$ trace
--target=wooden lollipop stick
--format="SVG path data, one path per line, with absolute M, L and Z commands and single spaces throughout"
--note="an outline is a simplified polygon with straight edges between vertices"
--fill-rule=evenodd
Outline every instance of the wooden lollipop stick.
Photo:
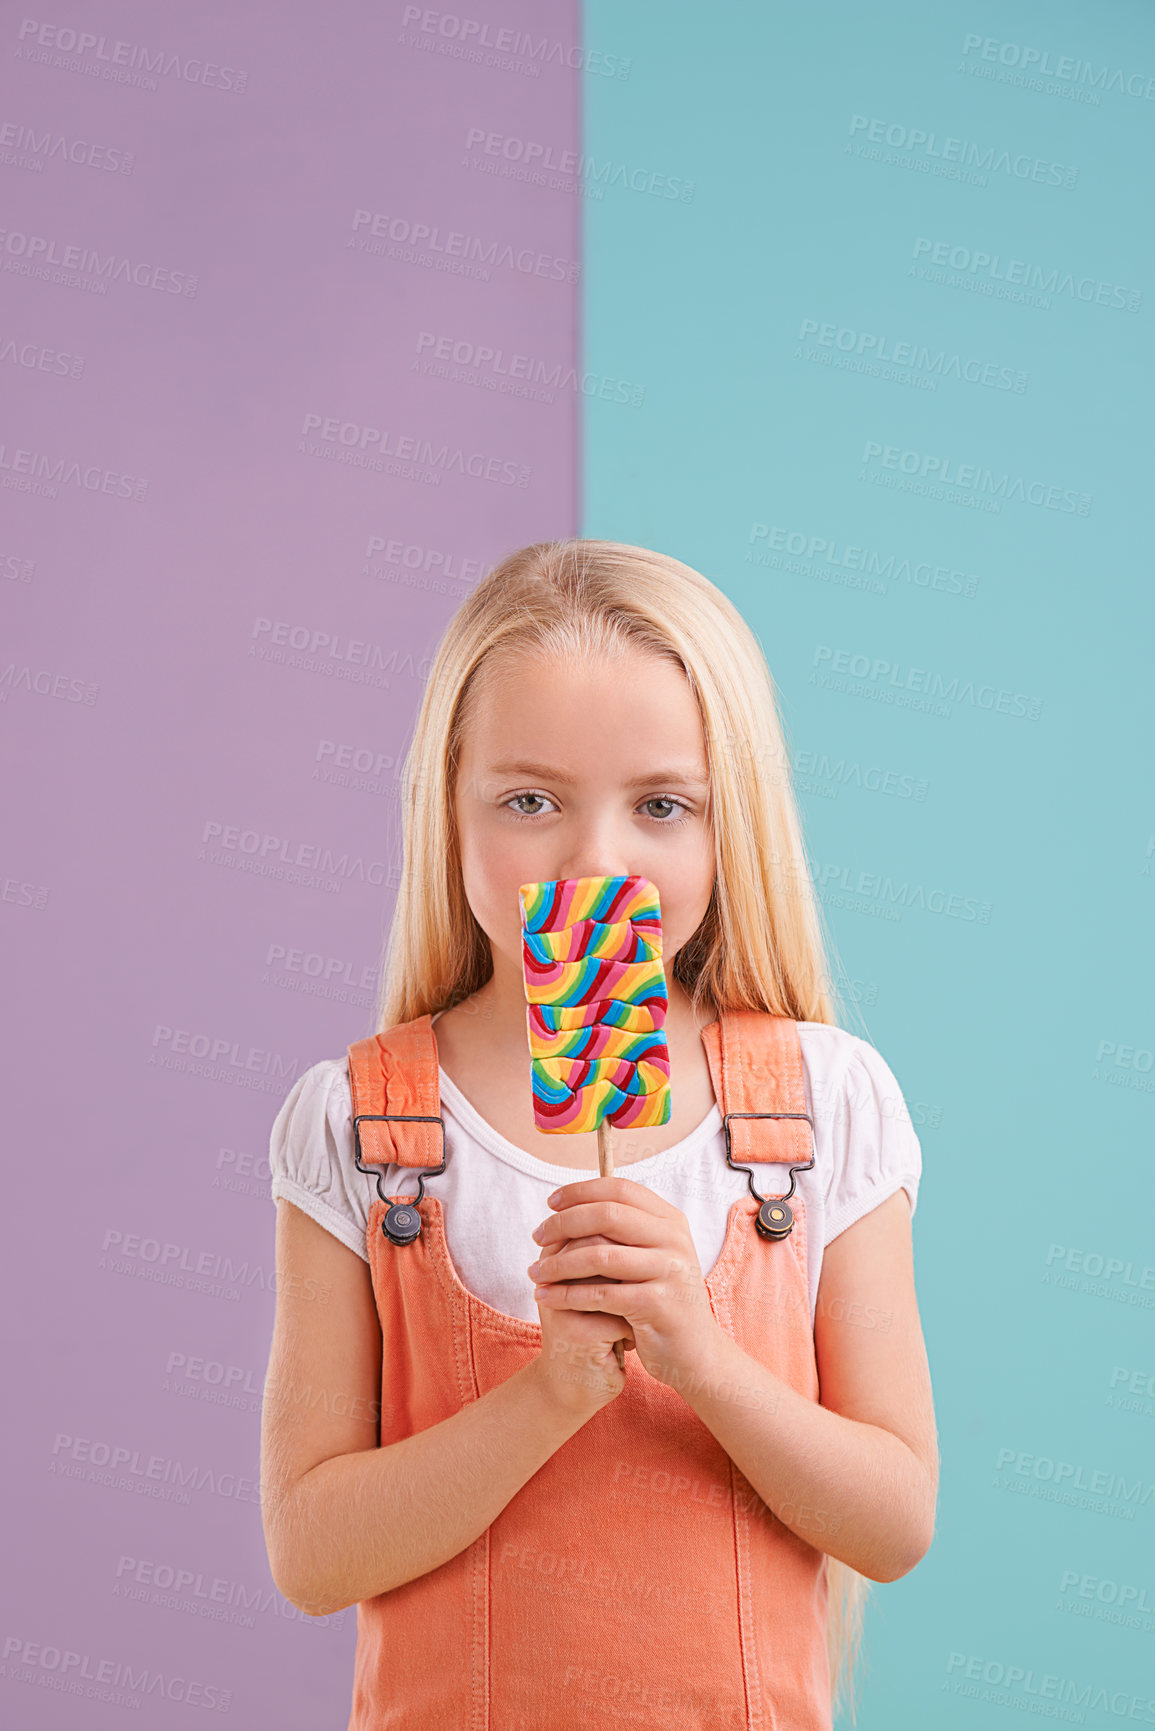
M 613 1176 L 612 1125 L 608 1119 L 604 1118 L 599 1122 L 597 1131 L 598 1147 L 599 1174 L 604 1177 Z M 614 1343 L 614 1354 L 619 1367 L 624 1371 L 624 1340 L 619 1340 Z
M 597 1128 L 598 1146 L 599 1174 L 604 1177 L 613 1176 L 612 1129 L 611 1121 L 604 1117 L 599 1123 Z

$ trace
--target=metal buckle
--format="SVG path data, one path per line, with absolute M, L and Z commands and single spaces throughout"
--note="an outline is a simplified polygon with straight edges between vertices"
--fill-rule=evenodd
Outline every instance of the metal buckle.
M 733 1170 L 746 1172 L 751 1193 L 761 1204 L 770 1199 L 761 1195 L 755 1187 L 750 1167 L 736 1165 L 731 1158 L 732 1144 L 729 1126 L 731 1119 L 781 1119 L 804 1120 L 810 1127 L 812 1151 L 810 1162 L 790 1166 L 790 1189 L 781 1197 L 772 1198 L 776 1201 L 786 1201 L 793 1195 L 796 1187 L 795 1172 L 813 1168 L 816 1158 L 816 1142 L 813 1119 L 805 1112 L 751 1112 L 747 1113 L 727 1113 L 723 1119 L 727 1163 Z M 769 1164 L 781 1164 L 785 1162 L 765 1162 Z
M 385 1202 L 389 1200 L 382 1188 L 385 1168 L 390 1163 L 380 1162 L 363 1164 L 359 1126 L 362 1121 L 399 1121 L 436 1123 L 441 1126 L 441 1163 L 435 1167 L 417 1170 L 419 1186 L 418 1191 L 411 1201 L 420 1202 L 423 1197 L 425 1176 L 436 1175 L 444 1170 L 446 1165 L 445 1146 L 445 1129 L 443 1117 L 438 1115 L 359 1114 L 353 1117 L 355 1163 L 358 1169 L 367 1175 L 372 1175 L 375 1167 L 381 1168 L 376 1174 L 378 1196 Z

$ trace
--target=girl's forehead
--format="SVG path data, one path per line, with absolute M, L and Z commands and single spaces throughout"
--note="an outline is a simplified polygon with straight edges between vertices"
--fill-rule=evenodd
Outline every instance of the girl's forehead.
M 697 704 L 684 669 L 667 659 L 627 645 L 620 654 L 581 660 L 545 655 L 497 655 L 482 667 L 476 689 L 476 710 L 493 714 L 540 705 L 542 716 L 548 718 L 550 708 L 564 698 L 577 703 L 595 697 L 602 703 L 639 706 L 639 692 L 664 708 L 688 706 L 697 715 Z
M 614 663 L 573 666 L 540 662 L 510 671 L 480 689 L 465 732 L 467 745 L 487 757 L 509 755 L 513 749 L 540 758 L 542 754 L 587 757 L 602 751 L 617 760 L 644 746 L 648 757 L 655 742 L 663 744 L 663 754 L 705 764 L 705 743 L 699 708 L 683 672 L 656 657 L 638 657 L 629 668 Z
M 622 663 L 587 663 L 569 668 L 543 659 L 523 664 L 524 677 L 507 664 L 500 678 L 480 692 L 461 740 L 461 768 L 467 775 L 556 782 L 559 787 L 613 781 L 632 788 L 660 781 L 690 793 L 709 793 L 708 751 L 697 703 L 681 668 L 654 656 L 637 656 L 627 678 Z

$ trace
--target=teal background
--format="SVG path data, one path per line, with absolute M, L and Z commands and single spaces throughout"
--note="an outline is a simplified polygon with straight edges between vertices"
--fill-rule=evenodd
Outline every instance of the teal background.
M 1030 47 L 1142 82 L 1155 78 L 1155 16 L 1146 4 L 692 6 L 586 0 L 585 44 L 630 58 L 628 80 L 584 80 L 584 365 L 593 375 L 640 382 L 645 400 L 633 413 L 592 396 L 585 402 L 583 534 L 654 546 L 695 565 L 730 594 L 758 633 L 780 691 L 811 851 L 843 980 L 848 1024 L 879 1047 L 900 1080 L 922 1141 L 924 1172 L 914 1231 L 920 1303 L 934 1381 L 943 1466 L 936 1540 L 903 1581 L 871 1589 L 858 1725 L 864 1731 L 1001 1724 L 1040 1708 L 1065 1721 L 1155 1723 L 1155 1380 L 1155 1249 L 1150 1175 L 1155 1033 L 1149 985 L 1155 825 L 1151 805 L 1151 197 L 1155 101 L 1090 84 L 1091 103 L 968 72 L 968 35 Z M 1007 499 L 998 513 L 863 481 L 868 440 L 1092 496 L 1086 516 Z M 1139 292 L 1138 312 L 1053 293 L 1049 307 L 1011 301 L 911 275 L 918 236 Z M 1027 375 L 1022 392 L 937 376 L 934 390 L 809 359 L 798 335 L 807 319 Z M 982 186 L 855 154 L 854 115 L 1076 170 L 1075 185 L 1052 186 L 991 168 Z M 957 701 L 941 716 L 814 683 L 816 651 L 841 651 L 1032 700 L 1033 718 Z M 893 555 L 897 573 L 872 590 L 750 560 L 754 524 Z M 1059 1462 L 1109 1477 L 1126 1516 L 1045 1499 Z M 606 163 L 694 183 L 685 200 L 595 182 Z M 964 574 L 962 592 L 933 591 L 902 575 L 902 560 Z M 916 906 L 920 887 L 988 908 L 985 922 Z M 869 791 L 856 778 L 870 768 L 923 795 Z M 1123 1587 L 1135 1625 L 1112 1620 Z M 862 872 L 873 890 L 847 893 Z

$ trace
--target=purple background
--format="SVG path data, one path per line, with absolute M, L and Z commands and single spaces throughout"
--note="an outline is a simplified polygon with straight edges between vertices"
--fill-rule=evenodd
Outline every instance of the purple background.
M 435 643 L 473 576 L 511 547 L 577 531 L 578 392 L 561 384 L 542 400 L 421 369 L 436 343 L 500 349 L 482 373 L 499 386 L 516 351 L 562 369 L 576 361 L 577 283 L 524 269 L 526 253 L 575 262 L 580 212 L 571 193 L 482 173 L 465 154 L 470 126 L 577 147 L 578 72 L 457 59 L 437 32 L 405 37 L 402 5 L 58 6 L 29 33 L 11 12 L 0 36 L 3 318 L 0 721 L 10 817 L 0 863 L 9 1011 L 8 1311 L 16 1326 L 10 1365 L 9 1541 L 1 1698 L 23 1725 L 194 1724 L 222 1709 L 247 1724 L 344 1724 L 355 1615 L 306 1620 L 271 1585 L 258 1506 L 260 1398 L 273 1320 L 273 1224 L 266 1155 L 270 1123 L 295 1075 L 371 1030 L 379 952 L 392 904 L 399 836 L 396 778 Z M 451 230 L 519 256 L 466 275 L 356 246 L 356 211 L 434 230 L 444 260 Z M 390 454 L 416 438 L 447 454 L 420 475 L 381 468 L 356 467 L 301 450 L 306 417 L 380 431 Z M 67 248 L 87 249 L 161 286 L 105 277 Z M 500 26 L 543 28 L 532 0 L 503 0 Z M 140 50 L 194 62 L 193 76 L 140 70 Z M 577 42 L 577 6 L 553 4 L 547 34 Z M 496 460 L 497 480 L 453 470 L 454 451 Z M 120 40 L 132 81 L 107 76 Z M 105 41 L 62 53 L 79 29 Z

